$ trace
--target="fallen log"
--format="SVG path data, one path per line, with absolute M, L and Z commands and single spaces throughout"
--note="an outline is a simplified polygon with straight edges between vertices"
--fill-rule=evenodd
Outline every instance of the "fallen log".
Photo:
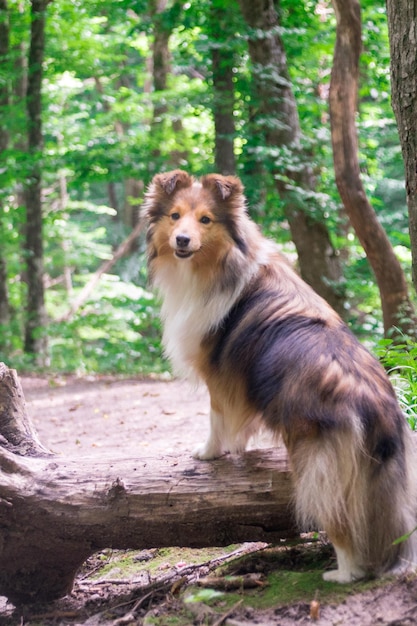
M 198 461 L 188 456 L 166 456 L 158 458 L 87 458 L 75 460 L 54 455 L 41 444 L 27 414 L 23 393 L 16 372 L 0 364 L 0 593 L 16 604 L 42 600 L 49 601 L 63 596 L 70 592 L 78 569 L 88 556 L 104 548 L 133 549 L 174 546 L 189 547 L 221 546 L 244 541 L 276 542 L 296 533 L 291 502 L 292 490 L 286 456 L 278 450 L 253 451 L 241 456 L 230 456 L 211 462 Z

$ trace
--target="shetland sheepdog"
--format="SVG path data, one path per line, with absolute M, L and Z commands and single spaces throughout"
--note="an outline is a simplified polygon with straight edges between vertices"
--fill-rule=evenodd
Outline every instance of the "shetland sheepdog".
M 388 377 L 376 359 L 359 343 L 334 310 L 299 277 L 272 242 L 264 238 L 247 213 L 242 183 L 237 177 L 209 174 L 197 180 L 182 170 L 155 175 L 146 194 L 143 213 L 147 226 L 147 248 L 150 279 L 162 297 L 163 344 L 176 372 L 205 381 L 211 397 L 210 437 L 195 453 L 196 458 L 208 461 L 227 453 L 242 453 L 251 435 L 262 425 L 282 437 L 287 448 L 294 484 L 295 509 L 301 528 L 319 528 L 325 530 L 336 551 L 338 569 L 324 573 L 325 579 L 344 583 L 370 575 L 413 570 L 417 561 L 416 518 L 416 475 L 409 430 Z M 409 533 L 407 541 L 394 542 Z

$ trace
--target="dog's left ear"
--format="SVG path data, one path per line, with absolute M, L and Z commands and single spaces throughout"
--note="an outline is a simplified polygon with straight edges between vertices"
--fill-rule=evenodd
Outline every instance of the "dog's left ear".
M 223 201 L 233 199 L 242 196 L 244 189 L 243 185 L 239 178 L 232 176 L 224 176 L 217 174 L 210 174 L 202 177 L 201 182 L 202 186 L 213 194 L 214 196 Z

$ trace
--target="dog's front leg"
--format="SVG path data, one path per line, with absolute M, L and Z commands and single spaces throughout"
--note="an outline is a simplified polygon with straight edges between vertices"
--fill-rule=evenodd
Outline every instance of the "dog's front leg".
M 224 448 L 225 440 L 224 417 L 222 414 L 211 407 L 210 412 L 210 432 L 208 440 L 203 444 L 201 444 L 195 449 L 193 454 L 194 458 L 202 460 L 209 460 L 217 458 L 223 455 L 225 451 Z

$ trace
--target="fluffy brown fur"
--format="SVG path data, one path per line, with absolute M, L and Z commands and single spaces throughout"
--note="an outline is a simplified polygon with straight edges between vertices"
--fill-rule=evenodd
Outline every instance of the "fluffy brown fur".
M 415 473 L 407 426 L 383 368 L 362 346 L 326 302 L 297 276 L 272 242 L 265 239 L 247 215 L 242 184 L 238 178 L 211 174 L 198 181 L 181 170 L 155 175 L 146 196 L 144 214 L 146 221 L 150 278 L 162 296 L 163 342 L 176 371 L 205 380 L 211 396 L 211 433 L 208 441 L 194 453 L 198 459 L 213 459 L 227 452 L 243 452 L 250 436 L 262 425 L 281 436 L 287 446 L 294 479 L 296 512 L 302 528 L 324 528 L 337 550 L 338 570 L 325 573 L 325 579 L 343 582 L 388 571 L 413 569 L 417 560 L 416 534 L 396 546 L 394 540 L 413 530 L 416 524 Z

